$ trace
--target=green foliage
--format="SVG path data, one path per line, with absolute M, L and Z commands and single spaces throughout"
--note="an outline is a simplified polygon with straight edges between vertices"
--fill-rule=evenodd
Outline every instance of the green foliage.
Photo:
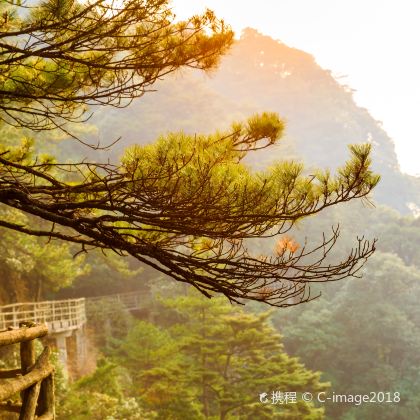
M 133 322 L 133 318 L 124 305 L 112 301 L 88 302 L 87 305 L 87 312 L 89 319 L 89 325 L 92 330 L 92 334 L 96 345 L 106 354 L 107 354 L 114 344 L 117 341 L 125 337 L 132 326 Z
M 10 303 L 20 301 L 40 300 L 51 293 L 69 285 L 78 277 L 88 272 L 89 266 L 84 264 L 84 258 L 83 254 L 74 259 L 70 244 L 50 242 L 45 239 L 26 235 L 2 228 L 2 233 L 0 239 L 0 271 L 4 288 L 0 296 L 4 303 Z M 3 207 L 0 207 L 0 217 L 19 223 L 31 223 L 36 226 L 37 221 L 16 210 Z
M 283 130 L 283 123 L 277 115 L 264 113 L 250 117 L 246 123 L 236 123 L 232 125 L 232 130 L 227 132 L 219 132 L 211 136 L 178 134 L 174 133 L 159 138 L 157 142 L 147 146 L 133 146 L 127 150 L 122 160 L 124 170 L 128 176 L 137 178 L 141 188 L 161 193 L 172 192 L 170 200 L 184 206 L 189 203 L 194 214 L 207 213 L 213 209 L 208 203 L 215 203 L 214 210 L 228 212 L 230 217 L 241 214 L 245 206 L 251 214 L 259 214 L 274 217 L 281 207 L 283 214 L 283 219 L 294 216 L 294 211 L 303 215 L 320 201 L 331 203 L 344 194 L 346 199 L 354 195 L 363 195 L 370 191 L 379 181 L 379 177 L 371 172 L 369 155 L 371 148 L 369 144 L 350 146 L 351 158 L 338 172 L 337 177 L 325 176 L 318 176 L 315 181 L 313 176 L 304 176 L 302 165 L 289 161 L 279 163 L 270 171 L 254 173 L 246 166 L 240 163 L 248 151 L 263 148 L 278 141 Z M 224 224 L 219 220 L 217 229 L 224 229 Z
M 164 301 L 164 307 L 174 312 L 172 326 L 164 328 L 142 321 L 138 323 L 115 350 L 115 359 L 127 368 L 133 381 L 133 390 L 143 405 L 156 412 L 159 419 L 206 418 L 236 419 L 265 418 L 322 418 L 322 410 L 303 402 L 281 406 L 261 404 L 259 394 L 266 391 L 270 396 L 272 391 L 296 392 L 325 390 L 329 384 L 320 382 L 320 373 L 307 370 L 298 360 L 285 354 L 280 337 L 268 323 L 269 313 L 253 315 L 227 303 L 223 298 L 208 300 L 195 293 Z
M 66 393 L 60 395 L 60 400 L 56 410 L 58 418 L 65 420 L 150 420 L 156 418 L 152 412 L 143 410 L 134 398 L 124 397 L 124 387 L 128 386 L 127 381 L 130 380 L 126 372 L 120 367 L 104 359 L 94 373 L 74 383 Z
M 214 68 L 221 53 L 227 49 L 232 42 L 233 32 L 210 11 L 177 23 L 167 0 L 148 1 L 132 0 L 125 1 L 123 7 L 102 1 L 89 4 L 73 0 L 48 0 L 43 2 L 37 1 L 27 10 L 18 7 L 4 7 L 0 68 L 2 74 L 0 81 L 2 119 L 14 125 L 43 130 L 62 128 L 65 121 L 80 121 L 90 104 L 111 104 L 124 107 L 125 101 L 139 96 L 161 76 L 170 73 L 183 66 L 190 66 L 208 70 Z
M 143 321 L 136 324 L 130 331 L 126 338 L 115 351 L 116 360 L 127 368 L 133 381 L 132 394 L 137 396 L 144 405 L 158 414 L 158 419 L 170 419 L 201 418 L 193 390 L 189 389 L 182 377 L 185 368 L 182 364 L 183 357 L 176 342 L 167 331 L 163 330 L 152 324 Z
M 381 231 L 379 248 L 385 252 L 395 253 L 403 260 L 406 265 L 414 265 L 418 268 L 420 268 L 420 218 L 405 217 L 407 218 L 395 218 L 390 222 L 379 220 L 378 227 Z
M 320 372 L 310 372 L 295 358 L 290 357 L 284 352 L 280 337 L 268 323 L 269 313 L 263 313 L 257 316 L 245 312 L 228 304 L 222 299 L 206 300 L 195 295 L 168 301 L 168 306 L 176 309 L 180 314 L 183 322 L 173 327 L 175 338 L 181 343 L 181 347 L 188 357 L 188 373 L 189 381 L 199 388 L 199 397 L 204 407 L 208 407 L 209 412 L 219 413 L 220 418 L 229 418 L 244 414 L 247 419 L 248 408 L 257 415 L 258 410 L 266 410 L 256 398 L 259 393 L 279 390 L 301 392 L 309 390 L 318 391 L 325 389 L 329 385 L 320 381 Z M 280 418 L 288 416 L 289 409 L 296 417 L 306 410 L 311 411 L 308 407 L 300 407 L 289 404 L 283 409 L 273 410 L 272 415 Z
M 420 414 L 418 408 L 420 387 L 418 367 L 420 363 L 418 349 L 420 345 L 420 312 L 418 308 L 418 300 L 420 296 L 420 272 L 414 267 L 406 266 L 400 258 L 391 254 L 377 253 L 368 266 L 363 280 L 356 280 L 343 285 L 332 299 L 319 301 L 302 311 L 291 311 L 287 317 L 276 318 L 276 322 L 284 331 L 286 348 L 301 357 L 310 367 L 324 371 L 332 383 L 332 390 L 337 393 L 366 394 L 376 391 L 401 392 L 401 402 L 392 404 L 364 404 L 358 407 L 353 407 L 343 404 L 327 404 L 326 411 L 331 418 L 367 418 L 396 419 L 417 418 Z

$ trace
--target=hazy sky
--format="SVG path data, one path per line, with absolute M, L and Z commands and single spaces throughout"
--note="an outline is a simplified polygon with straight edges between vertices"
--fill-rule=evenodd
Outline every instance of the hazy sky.
M 333 71 L 335 75 L 348 76 L 339 80 L 356 90 L 355 99 L 358 104 L 367 108 L 375 119 L 382 121 L 385 129 L 394 140 L 401 168 L 404 172 L 420 175 L 420 131 L 417 125 L 420 121 L 420 0 L 228 0 L 173 0 L 174 9 L 180 18 L 203 11 L 206 6 L 215 11 L 217 15 L 233 26 L 238 35 L 244 27 L 250 26 L 289 45 L 311 53 L 322 67 Z

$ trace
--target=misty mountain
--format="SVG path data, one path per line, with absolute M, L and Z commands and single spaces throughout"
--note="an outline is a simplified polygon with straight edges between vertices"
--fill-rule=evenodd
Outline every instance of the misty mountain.
M 246 29 L 228 55 L 224 57 L 218 69 L 207 75 L 196 71 L 183 71 L 158 83 L 155 92 L 147 94 L 124 109 L 98 109 L 91 120 L 98 128 L 96 141 L 106 144 L 121 136 L 121 140 L 112 148 L 111 159 L 117 159 L 128 144 L 150 142 L 165 132 L 182 130 L 189 133 L 206 132 L 228 128 L 232 121 L 244 118 L 255 112 L 270 111 L 278 112 L 287 123 L 286 136 L 279 145 L 272 149 L 255 153 L 249 161 L 260 169 L 274 160 L 291 158 L 303 160 L 310 171 L 311 167 L 327 167 L 334 169 L 344 163 L 348 155 L 347 145 L 352 143 L 371 142 L 373 146 L 373 169 L 383 177 L 374 194 L 374 198 L 378 203 L 385 204 L 406 214 L 420 207 L 420 179 L 401 173 L 392 140 L 383 129 L 381 123 L 372 118 L 367 109 L 356 106 L 351 88 L 339 83 L 328 70 L 322 69 L 311 55 L 263 35 L 252 29 Z M 104 152 L 92 154 L 96 160 L 104 159 Z M 74 149 L 79 146 L 66 146 Z

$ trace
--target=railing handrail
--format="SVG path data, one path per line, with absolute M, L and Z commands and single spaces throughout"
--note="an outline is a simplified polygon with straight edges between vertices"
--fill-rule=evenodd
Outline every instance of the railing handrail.
M 102 300 L 108 300 L 117 299 L 122 297 L 126 297 L 133 296 L 141 295 L 141 291 L 131 291 L 133 292 L 117 293 L 119 294 L 104 295 L 89 297 L 85 298 L 87 302 L 90 302 Z
M 0 307 L 0 330 L 4 330 L 10 327 L 17 327 L 19 323 L 29 321 L 29 322 L 44 323 L 50 326 L 51 332 L 55 332 L 73 329 L 81 327 L 86 321 L 85 297 L 76 299 L 62 300 L 52 301 L 28 302 L 11 304 Z
M 52 300 L 33 302 L 21 302 L 9 304 L 1 306 L 0 307 L 0 313 L 5 311 L 2 310 L 4 309 L 21 306 L 28 305 L 54 305 L 54 306 L 62 303 L 68 305 L 68 304 L 73 302 L 75 303 L 79 303 L 84 301 L 87 299 L 84 297 L 81 298 L 71 299 L 56 300 Z
M 20 322 L 25 321 L 47 323 L 50 327 L 50 332 L 56 332 L 78 328 L 82 326 L 87 320 L 86 311 L 86 304 L 92 303 L 93 304 L 103 301 L 112 302 L 116 301 L 120 302 L 130 310 L 138 308 L 139 304 L 140 291 L 133 291 L 124 293 L 86 298 L 85 297 L 73 299 L 52 300 L 35 302 L 21 302 L 0 306 L 0 331 L 11 327 L 17 327 Z

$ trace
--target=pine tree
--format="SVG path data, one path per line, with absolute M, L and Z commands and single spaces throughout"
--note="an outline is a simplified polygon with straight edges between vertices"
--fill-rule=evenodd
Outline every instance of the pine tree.
M 132 389 L 142 405 L 159 414 L 159 419 L 181 419 L 185 418 L 204 419 L 210 418 L 227 419 L 323 419 L 323 409 L 302 401 L 301 392 L 322 392 L 330 385 L 320 381 L 320 372 L 309 371 L 297 358 L 287 355 L 281 343 L 281 337 L 270 324 L 268 311 L 257 315 L 245 311 L 237 305 L 231 305 L 222 298 L 217 298 L 210 301 L 195 292 L 165 301 L 160 313 L 171 313 L 172 325 L 164 328 L 145 322 L 138 323 L 114 351 L 115 359 L 127 368 L 133 381 Z
M 269 323 L 270 311 L 256 315 L 230 305 L 223 299 L 215 299 L 212 303 L 195 293 L 168 301 L 167 305 L 175 310 L 181 317 L 181 323 L 174 327 L 174 336 L 181 344 L 181 351 L 186 354 L 188 366 L 185 370 L 186 383 L 198 390 L 198 397 L 201 401 L 204 418 L 216 416 L 222 420 L 230 418 L 250 419 L 255 418 L 321 418 L 323 410 L 303 402 L 299 397 L 302 392 L 319 392 L 328 388 L 328 384 L 320 382 L 320 373 L 307 370 L 299 360 L 285 353 L 280 336 Z M 286 395 L 293 396 L 295 392 L 296 400 L 280 400 Z M 259 400 L 263 393 L 267 394 L 263 403 Z
M 370 171 L 369 146 L 351 146 L 351 160 L 334 176 L 322 171 L 306 175 L 302 165 L 291 162 L 280 163 L 270 170 L 255 173 L 242 163 L 247 153 L 274 145 L 282 136 L 284 124 L 276 114 L 264 113 L 241 123 L 235 123 L 229 130 L 211 135 L 188 136 L 181 133 L 160 138 L 153 146 L 129 148 L 120 164 L 81 162 L 59 164 L 50 157 L 41 157 L 31 148 L 10 147 L 5 140 L 0 147 L 0 202 L 44 220 L 39 226 L 6 218 L 0 219 L 0 226 L 27 234 L 72 242 L 80 245 L 82 253 L 94 248 L 112 250 L 121 255 L 130 255 L 178 281 L 189 283 L 208 297 L 221 293 L 235 303 L 248 299 L 261 301 L 277 306 L 287 306 L 310 300 L 310 283 L 335 280 L 356 274 L 376 246 L 360 238 L 355 247 L 343 261 L 333 262 L 328 257 L 339 235 L 338 228 L 311 250 L 283 238 L 272 255 L 255 255 L 248 251 L 248 240 L 258 237 L 281 235 L 290 230 L 299 220 L 342 202 L 367 196 L 379 179 Z M 39 131 L 58 129 L 70 134 L 67 123 L 81 121 L 88 107 L 100 105 L 124 106 L 150 89 L 159 78 L 186 66 L 207 69 L 213 68 L 232 42 L 232 30 L 210 12 L 176 23 L 167 0 L 126 0 L 122 6 L 103 0 L 79 3 L 73 0 L 48 0 L 19 16 L 19 6 L 10 1 L 3 8 L 3 31 L 0 37 L 0 117 L 4 123 Z

